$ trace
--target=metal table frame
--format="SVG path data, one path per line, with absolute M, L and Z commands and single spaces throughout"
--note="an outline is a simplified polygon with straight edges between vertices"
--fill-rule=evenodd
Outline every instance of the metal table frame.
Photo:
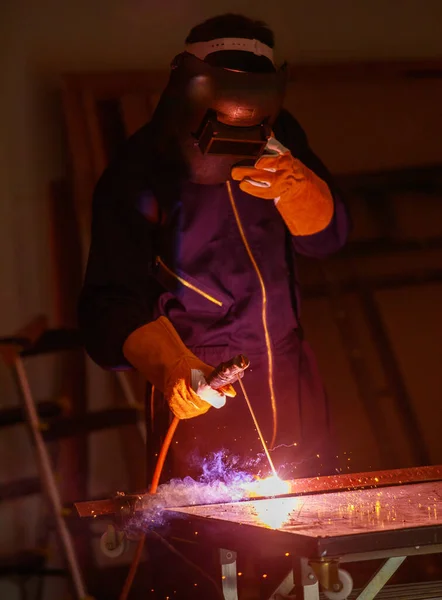
M 404 548 L 392 551 L 378 552 L 372 552 L 343 556 L 337 562 L 336 566 L 346 563 L 380 559 L 386 559 L 354 600 L 373 600 L 408 557 L 417 555 L 442 554 L 442 544 L 437 544 L 433 546 Z M 280 598 L 296 598 L 296 600 L 319 600 L 320 587 L 317 575 L 306 557 L 296 557 L 293 561 L 293 566 L 278 586 L 270 595 L 268 600 L 276 600 Z M 237 571 L 236 566 L 237 552 L 220 549 L 220 559 L 222 574 L 222 589 L 225 600 L 238 600 Z M 442 588 L 439 595 L 442 599 Z M 293 594 L 296 589 L 296 596 Z

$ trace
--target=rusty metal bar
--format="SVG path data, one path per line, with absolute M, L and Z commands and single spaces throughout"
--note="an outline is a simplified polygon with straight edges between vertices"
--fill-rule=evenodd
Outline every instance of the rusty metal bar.
M 366 488 L 373 488 L 422 482 L 442 481 L 442 465 L 437 466 L 417 467 L 401 469 L 367 472 L 354 474 L 345 474 L 294 480 L 290 481 L 290 495 L 296 495 L 347 490 L 354 490 Z M 120 509 L 122 503 L 132 500 L 134 510 L 141 510 L 145 509 L 144 498 L 152 498 L 148 493 L 131 496 L 122 495 L 112 499 L 77 502 L 75 506 L 80 517 L 94 517 L 116 514 Z

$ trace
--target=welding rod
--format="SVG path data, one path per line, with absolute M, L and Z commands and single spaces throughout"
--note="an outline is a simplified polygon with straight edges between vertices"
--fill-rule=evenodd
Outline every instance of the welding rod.
M 272 460 L 266 443 L 263 436 L 262 432 L 260 428 L 255 414 L 247 394 L 242 381 L 239 379 L 238 381 L 242 391 L 254 423 L 255 427 L 257 431 L 265 453 L 274 476 L 278 477 L 275 467 Z
M 254 423 L 273 474 L 277 477 L 277 473 L 275 468 L 255 414 L 248 397 L 241 379 L 244 372 L 248 367 L 250 363 L 247 357 L 240 355 L 230 361 L 221 364 L 212 374 L 208 380 L 209 385 L 215 389 L 221 389 L 224 385 L 238 381 L 245 398 L 248 407 Z

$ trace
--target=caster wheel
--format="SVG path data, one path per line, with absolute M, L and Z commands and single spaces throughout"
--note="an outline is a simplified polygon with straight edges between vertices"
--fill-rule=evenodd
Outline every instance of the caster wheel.
M 116 531 L 114 527 L 110 525 L 105 533 L 101 536 L 100 541 L 100 548 L 104 555 L 110 558 L 116 558 L 122 555 L 126 548 L 126 538 L 124 532 Z
M 329 600 L 347 600 L 353 589 L 353 581 L 351 576 L 346 570 L 339 569 L 338 572 L 340 581 L 343 586 L 342 590 L 336 592 L 323 590 L 322 592 L 325 597 Z

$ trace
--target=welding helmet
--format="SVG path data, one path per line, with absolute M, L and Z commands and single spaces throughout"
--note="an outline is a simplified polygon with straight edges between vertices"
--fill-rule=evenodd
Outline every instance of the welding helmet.
M 251 72 L 213 65 L 204 60 L 206 52 L 231 51 L 243 51 L 266 56 L 272 52 L 271 48 L 256 40 L 228 38 L 209 42 L 189 44 L 184 52 L 175 57 L 172 63 L 169 81 L 160 99 L 151 122 L 156 134 L 156 142 L 163 150 L 180 159 L 187 178 L 195 183 L 208 184 L 222 183 L 229 179 L 232 166 L 239 163 L 253 164 L 261 155 L 271 134 L 272 126 L 282 107 L 287 81 L 287 64 L 270 72 Z

